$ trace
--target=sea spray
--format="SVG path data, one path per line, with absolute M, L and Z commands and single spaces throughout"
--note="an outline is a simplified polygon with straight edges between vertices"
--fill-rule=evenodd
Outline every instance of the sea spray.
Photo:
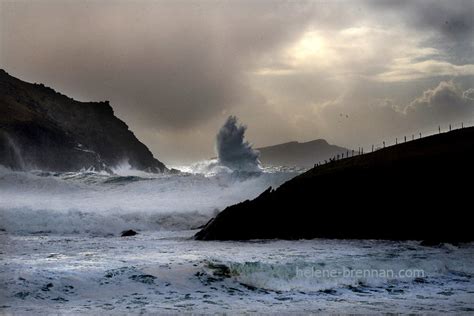
M 219 211 L 228 206 L 257 196 L 269 186 L 277 186 L 299 173 L 295 172 L 263 172 L 251 177 L 243 177 L 239 172 L 219 173 L 213 176 L 209 175 L 184 173 L 175 175 L 167 174 L 147 174 L 145 178 L 138 175 L 139 171 L 127 170 L 124 175 L 89 171 L 58 173 L 37 171 L 25 172 L 15 171 L 0 166 L 0 231 L 4 229 L 7 233 L 22 234 L 45 232 L 58 234 L 116 235 L 127 229 L 142 231 L 173 231 L 194 229 L 204 224 Z
M 218 160 L 221 165 L 228 167 L 234 170 L 259 171 L 260 169 L 259 155 L 258 151 L 254 150 L 249 142 L 245 141 L 245 132 L 247 127 L 238 123 L 237 117 L 230 115 L 219 131 L 216 137 L 216 149 L 218 156 Z
M 0 161 L 3 161 L 6 167 L 17 170 L 25 170 L 26 166 L 21 153 L 20 149 L 17 145 L 15 141 L 5 132 L 0 131 Z

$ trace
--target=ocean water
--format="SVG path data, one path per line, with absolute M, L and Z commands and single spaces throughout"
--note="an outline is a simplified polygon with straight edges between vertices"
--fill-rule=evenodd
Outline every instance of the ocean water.
M 434 247 L 423 247 L 416 241 L 397 242 L 366 240 L 327 240 L 323 239 L 292 241 L 205 242 L 192 240 L 193 233 L 225 206 L 255 197 L 269 186 L 277 186 L 298 174 L 301 170 L 278 168 L 266 169 L 259 173 L 233 172 L 211 161 L 180 168 L 187 173 L 176 175 L 152 175 L 129 170 L 126 166 L 116 169 L 116 175 L 86 171 L 74 173 L 16 172 L 0 168 L 0 313 L 38 314 L 87 312 L 92 313 L 160 312 L 165 313 L 197 312 L 206 313 L 340 312 L 344 313 L 411 312 L 415 313 L 474 312 L 474 244 L 453 245 L 447 244 Z M 127 228 L 139 231 L 137 236 L 122 238 L 118 235 Z

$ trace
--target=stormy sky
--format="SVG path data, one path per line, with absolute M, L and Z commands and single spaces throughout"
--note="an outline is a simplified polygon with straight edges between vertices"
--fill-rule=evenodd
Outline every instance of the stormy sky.
M 157 158 L 169 164 L 185 163 L 214 156 L 215 134 L 229 115 L 235 115 L 248 126 L 247 139 L 258 147 L 293 140 L 306 141 L 322 137 L 338 145 L 354 148 L 394 141 L 395 137 L 435 131 L 439 124 L 474 124 L 474 0 L 429 1 L 244 1 L 153 1 L 141 0 L 119 1 L 17 0 L 0 2 L 0 66 L 12 75 L 31 82 L 41 82 L 80 101 L 110 100 L 117 114 L 153 152 Z

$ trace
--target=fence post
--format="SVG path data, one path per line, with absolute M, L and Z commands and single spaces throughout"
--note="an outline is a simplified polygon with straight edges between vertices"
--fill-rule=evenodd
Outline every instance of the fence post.
M 398 138 L 396 138 L 396 146 L 398 143 Z

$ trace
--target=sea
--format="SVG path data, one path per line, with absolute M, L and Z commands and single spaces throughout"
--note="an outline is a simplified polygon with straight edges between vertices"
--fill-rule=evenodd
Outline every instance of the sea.
M 318 239 L 308 240 L 195 241 L 192 237 L 200 228 L 225 207 L 257 196 L 270 186 L 275 188 L 305 170 L 292 168 L 263 168 L 257 172 L 237 172 L 221 166 L 212 160 L 185 166 L 177 166 L 182 172 L 178 174 L 150 174 L 133 170 L 127 165 L 117 167 L 112 174 L 90 170 L 62 173 L 35 171 L 22 172 L 0 167 L 0 314 L 89 314 L 208 313 L 378 313 L 382 312 L 419 313 L 474 313 L 474 243 L 453 245 L 443 244 L 431 247 L 422 246 L 419 241 L 339 240 Z M 130 229 L 139 233 L 135 236 L 120 237 L 121 232 Z

